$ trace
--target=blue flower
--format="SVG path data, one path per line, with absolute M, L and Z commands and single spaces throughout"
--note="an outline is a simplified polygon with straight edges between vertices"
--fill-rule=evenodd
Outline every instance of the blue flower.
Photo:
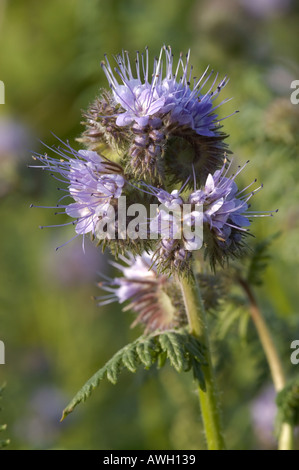
M 235 180 L 248 162 L 237 170 L 234 175 L 228 176 L 231 165 L 225 162 L 220 170 L 216 170 L 213 174 L 209 174 L 204 185 L 201 189 L 196 189 L 196 181 L 194 181 L 194 191 L 183 197 L 183 191 L 188 182 L 188 179 L 180 190 L 175 190 L 170 193 L 164 190 L 147 185 L 148 191 L 155 195 L 163 206 L 158 208 L 157 214 L 150 222 L 150 230 L 161 237 L 160 248 L 157 252 L 156 261 L 160 256 L 162 268 L 180 267 L 184 269 L 187 265 L 192 251 L 200 249 L 203 242 L 211 256 L 221 262 L 224 257 L 234 256 L 243 248 L 242 239 L 244 235 L 248 233 L 252 217 L 272 216 L 275 211 L 261 212 L 251 211 L 248 202 L 263 186 L 250 191 L 249 189 L 256 180 L 244 189 L 239 190 Z M 191 204 L 191 212 L 184 211 L 184 204 Z M 202 232 L 197 228 L 202 227 Z
M 236 184 L 234 180 L 243 168 L 239 169 L 236 174 L 230 177 L 226 177 L 228 171 L 224 164 L 222 169 L 216 171 L 213 175 L 209 174 L 205 185 L 204 189 L 195 191 L 189 196 L 189 202 L 194 203 L 203 204 L 203 212 L 204 214 L 203 221 L 208 224 L 211 230 L 215 229 L 221 238 L 227 239 L 230 234 L 232 228 L 243 231 L 245 227 L 250 226 L 248 207 L 247 203 L 257 190 L 253 191 L 249 195 L 239 196 L 244 190 L 239 192 Z
M 136 62 L 136 73 L 133 73 L 128 52 L 124 52 L 115 57 L 118 66 L 113 70 L 106 56 L 106 61 L 102 65 L 116 102 L 124 109 L 123 113 L 117 115 L 116 124 L 120 126 L 128 126 L 135 123 L 142 129 L 149 124 L 154 128 L 160 126 L 162 121 L 166 116 L 168 125 L 173 125 L 190 128 L 202 136 L 215 136 L 219 121 L 215 111 L 218 107 L 228 100 L 224 100 L 214 107 L 214 100 L 229 80 L 225 77 L 217 83 L 218 73 L 206 92 L 202 91 L 214 72 L 206 69 L 199 79 L 192 77 L 193 67 L 189 65 L 190 59 L 190 50 L 184 62 L 182 53 L 175 68 L 173 61 L 173 55 L 170 48 L 162 46 L 159 57 L 154 59 L 153 70 L 150 74 L 149 56 L 147 47 L 145 57 L 137 51 Z M 116 79 L 115 74 L 119 76 L 121 83 Z
M 111 202 L 120 197 L 125 181 L 123 176 L 121 167 L 99 155 L 96 151 L 82 150 L 76 151 L 67 144 L 65 149 L 58 148 L 53 150 L 60 158 L 53 158 L 46 155 L 35 154 L 34 159 L 40 161 L 42 165 L 38 167 L 50 171 L 52 175 L 59 181 L 68 184 L 67 188 L 58 188 L 66 193 L 53 208 L 64 209 L 65 213 L 76 220 L 68 223 L 75 225 L 75 230 L 78 235 L 84 235 L 90 233 L 97 236 L 97 226 L 99 222 L 108 209 Z M 68 204 L 62 204 L 61 201 L 70 197 L 75 201 Z

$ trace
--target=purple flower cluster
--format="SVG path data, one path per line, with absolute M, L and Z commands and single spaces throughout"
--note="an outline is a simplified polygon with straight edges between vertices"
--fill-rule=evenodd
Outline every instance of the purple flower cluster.
M 226 101 L 214 106 L 213 102 L 227 82 L 226 76 L 216 85 L 218 74 L 206 92 L 202 92 L 204 87 L 212 76 L 213 72 L 208 73 L 208 68 L 199 79 L 192 77 L 193 67 L 189 66 L 190 58 L 190 50 L 188 53 L 185 62 L 181 54 L 176 67 L 173 62 L 173 55 L 171 49 L 164 46 L 160 52 L 159 58 L 155 58 L 152 72 L 150 75 L 148 49 L 146 49 L 146 56 L 137 52 L 136 63 L 136 74 L 133 73 L 128 53 L 124 52 L 115 58 L 118 66 L 113 70 L 106 56 L 102 66 L 114 95 L 115 101 L 124 109 L 124 113 L 118 114 L 116 121 L 117 126 L 126 126 L 136 123 L 141 129 L 150 123 L 153 128 L 160 127 L 162 118 L 168 113 L 170 124 L 173 123 L 193 129 L 197 134 L 204 136 L 214 136 L 217 125 L 217 116 L 214 111 Z M 119 76 L 121 83 L 116 79 L 115 74 Z M 163 54 L 165 58 L 165 65 L 163 61 Z M 193 86 L 190 85 L 193 79 Z
M 221 169 L 216 171 L 213 175 L 209 174 L 204 189 L 194 191 L 189 197 L 189 203 L 203 204 L 203 223 L 207 223 L 211 231 L 215 231 L 218 239 L 225 241 L 228 239 L 231 233 L 231 229 L 235 229 L 241 231 L 248 231 L 243 227 L 250 227 L 250 222 L 249 217 L 259 214 L 248 211 L 249 207 L 247 203 L 254 194 L 262 188 L 262 186 L 249 193 L 244 193 L 249 187 L 239 191 L 235 179 L 245 166 L 241 167 L 234 175 L 227 177 L 227 174 L 231 165 L 226 168 L 225 163 Z
M 67 194 L 62 197 L 57 205 L 53 207 L 57 208 L 64 209 L 65 213 L 76 220 L 69 223 L 76 226 L 75 230 L 78 235 L 83 235 L 90 233 L 96 236 L 98 223 L 105 215 L 113 199 L 116 199 L 120 197 L 125 180 L 122 174 L 122 169 L 116 164 L 109 161 L 94 151 L 82 150 L 76 151 L 66 144 L 66 148 L 62 150 L 59 148 L 53 150 L 59 155 L 60 159 L 50 157 L 46 155 L 35 154 L 34 158 L 38 160 L 42 163 L 41 169 L 50 171 L 52 175 L 59 181 L 68 184 L 68 189 L 58 188 L 62 191 L 66 191 Z M 67 197 L 72 197 L 75 202 L 67 204 L 60 203 Z
M 235 180 L 247 163 L 243 167 L 239 167 L 234 175 L 228 176 L 231 165 L 224 164 L 220 170 L 216 170 L 213 175 L 209 173 L 204 188 L 196 189 L 185 198 L 181 194 L 184 188 L 179 191 L 175 190 L 170 193 L 160 189 L 148 186 L 149 190 L 155 195 L 164 208 L 158 208 L 157 215 L 150 221 L 151 231 L 160 235 L 161 239 L 161 248 L 165 258 L 169 259 L 171 252 L 176 251 L 176 256 L 183 262 L 186 258 L 186 253 L 192 251 L 201 249 L 204 237 L 198 232 L 194 236 L 196 226 L 201 225 L 208 228 L 209 232 L 218 244 L 221 244 L 224 249 L 228 249 L 233 237 L 235 241 L 240 241 L 243 234 L 248 232 L 252 217 L 272 216 L 274 211 L 262 213 L 251 211 L 247 201 L 263 187 L 261 186 L 253 190 L 248 190 L 256 180 L 244 189 L 239 190 Z M 181 224 L 185 224 L 184 234 L 189 231 L 189 236 L 183 236 L 180 243 L 176 242 L 177 234 L 181 232 Z M 183 204 L 190 204 L 193 210 L 184 216 Z
M 251 211 L 249 201 L 263 186 L 251 190 L 252 183 L 240 191 L 235 180 L 246 165 L 238 168 L 235 174 L 230 174 L 231 166 L 226 157 L 230 152 L 224 140 L 227 136 L 221 129 L 216 111 L 227 99 L 215 105 L 216 99 L 228 81 L 226 77 L 218 81 L 218 73 L 212 81 L 213 71 L 207 70 L 199 77 L 194 77 L 189 51 L 185 58 L 181 54 L 176 64 L 170 47 L 163 46 L 151 69 L 148 48 L 143 55 L 137 52 L 134 68 L 126 51 L 115 57 L 117 65 L 113 70 L 106 56 L 102 66 L 112 91 L 103 93 L 93 104 L 86 115 L 86 129 L 81 139 L 88 149 L 76 151 L 67 143 L 64 148 L 53 148 L 57 158 L 36 154 L 34 158 L 41 163 L 40 168 L 47 170 L 59 181 L 66 183 L 67 187 L 58 189 L 65 192 L 55 207 L 71 217 L 77 236 L 91 234 L 104 249 L 107 245 L 114 254 L 133 252 L 121 257 L 126 266 L 113 263 L 124 275 L 113 280 L 107 278 L 100 286 L 109 293 L 100 299 L 100 306 L 116 301 L 120 303 L 128 302 L 127 308 L 138 314 L 135 323 L 142 323 L 147 331 L 177 326 L 181 305 L 174 304 L 168 290 L 174 290 L 175 283 L 170 280 L 174 273 L 184 274 L 190 272 L 192 252 L 203 247 L 212 267 L 242 253 L 244 246 L 244 236 L 248 233 L 253 217 L 271 216 L 274 212 L 260 213 Z M 137 202 L 146 212 L 146 216 L 137 218 L 134 206 Z M 147 215 L 155 199 L 160 203 L 158 210 Z M 118 163 L 112 162 L 101 154 L 106 149 Z M 124 210 L 122 195 L 131 211 Z

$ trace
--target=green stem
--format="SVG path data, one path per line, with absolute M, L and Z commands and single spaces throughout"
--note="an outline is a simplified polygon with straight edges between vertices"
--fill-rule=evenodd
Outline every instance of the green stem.
M 238 281 L 248 297 L 251 316 L 254 323 L 261 343 L 265 353 L 270 370 L 274 386 L 277 392 L 281 391 L 286 386 L 286 379 L 280 358 L 266 323 L 262 315 L 252 290 L 248 282 L 239 277 Z M 283 423 L 281 427 L 278 442 L 278 450 L 293 450 L 293 430 L 291 425 L 287 423 Z
M 220 412 L 219 408 L 218 395 L 216 389 L 214 375 L 211 358 L 206 315 L 199 288 L 196 282 L 189 281 L 183 278 L 180 282 L 189 323 L 190 333 L 199 339 L 203 345 L 205 350 L 205 359 L 206 364 L 202 366 L 203 374 L 204 372 L 206 390 L 204 391 L 198 386 L 199 399 L 201 408 L 203 423 L 205 430 L 207 445 L 209 450 L 225 450 L 225 445 L 221 427 Z

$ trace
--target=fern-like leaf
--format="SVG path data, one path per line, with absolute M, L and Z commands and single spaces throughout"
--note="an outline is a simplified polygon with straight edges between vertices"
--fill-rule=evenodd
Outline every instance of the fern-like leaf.
M 167 358 L 168 358 L 172 366 L 179 372 L 183 370 L 183 364 L 184 360 L 183 357 L 185 352 L 182 348 L 177 338 L 178 335 L 174 333 L 170 333 L 168 334 L 163 334 L 159 335 L 159 341 L 163 351 L 167 354 Z
M 145 367 L 146 369 L 150 368 L 153 363 L 153 351 L 155 351 L 156 347 L 155 343 L 154 338 L 149 337 L 144 339 L 145 340 L 141 342 L 137 342 L 136 347 L 136 352 L 140 360 Z
M 199 382 L 201 387 L 204 389 L 204 377 L 201 367 L 205 362 L 204 349 L 197 339 L 189 334 L 185 329 L 181 329 L 152 334 L 147 336 L 143 335 L 117 352 L 110 360 L 89 379 L 64 410 L 62 416 L 62 420 L 73 411 L 78 404 L 85 401 L 91 394 L 94 389 L 99 386 L 100 382 L 106 377 L 111 383 L 116 384 L 120 373 L 125 368 L 134 374 L 141 364 L 147 369 L 156 362 L 161 368 L 165 363 L 167 359 L 177 372 L 187 371 L 193 369 L 194 376 Z

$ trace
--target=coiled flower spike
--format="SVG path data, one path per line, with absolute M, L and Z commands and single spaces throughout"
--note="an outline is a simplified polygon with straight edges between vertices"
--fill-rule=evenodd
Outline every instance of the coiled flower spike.
M 154 58 L 152 71 L 150 65 L 149 53 L 147 47 L 144 55 L 137 52 L 134 68 L 131 64 L 128 52 L 124 51 L 115 57 L 117 65 L 114 70 L 106 55 L 102 66 L 112 92 L 108 101 L 106 93 L 94 103 L 87 114 L 86 130 L 81 140 L 93 149 L 97 146 L 97 132 L 102 141 L 102 131 L 105 126 L 105 141 L 109 142 L 107 128 L 111 129 L 112 141 L 117 143 L 111 147 L 119 146 L 121 140 L 126 151 L 125 162 L 134 176 L 154 184 L 163 182 L 165 174 L 175 181 L 184 182 L 194 167 L 198 179 L 203 183 L 207 175 L 222 165 L 225 152 L 229 152 L 224 140 L 227 136 L 221 130 L 220 121 L 226 118 L 219 119 L 216 110 L 230 99 L 226 99 L 215 105 L 215 100 L 228 81 L 227 76 L 218 81 L 218 73 L 210 84 L 214 72 L 208 69 L 198 78 L 193 76 L 193 67 L 190 63 L 190 50 L 185 59 L 180 55 L 177 65 L 174 65 L 174 57 L 170 47 L 163 46 L 158 57 Z M 109 103 L 109 113 L 105 114 L 104 107 L 104 101 Z
M 239 168 L 235 174 L 227 176 L 232 164 L 226 165 L 225 161 L 222 168 L 209 175 L 203 188 L 196 190 L 196 181 L 194 177 L 194 191 L 184 198 L 175 190 L 170 194 L 163 190 L 152 187 L 148 187 L 164 207 L 172 209 L 172 204 L 176 202 L 176 210 L 181 216 L 173 215 L 166 211 L 159 211 L 156 217 L 151 220 L 151 231 L 159 234 L 161 238 L 160 247 L 155 254 L 155 260 L 162 271 L 167 270 L 171 271 L 178 268 L 183 270 L 188 268 L 189 262 L 193 251 L 202 248 L 201 238 L 195 235 L 193 240 L 182 238 L 178 239 L 169 235 L 180 231 L 178 225 L 187 225 L 191 234 L 198 223 L 202 223 L 203 233 L 203 245 L 212 265 L 213 269 L 218 261 L 222 266 L 226 259 L 240 255 L 245 247 L 244 236 L 249 233 L 252 217 L 259 217 L 272 216 L 276 211 L 261 212 L 251 211 L 248 202 L 254 195 L 262 189 L 262 185 L 248 193 L 246 192 L 256 180 L 239 192 L 235 179 L 249 162 Z M 193 212 L 184 217 L 183 207 L 185 203 L 191 205 Z M 164 227 L 160 222 L 164 221 Z

